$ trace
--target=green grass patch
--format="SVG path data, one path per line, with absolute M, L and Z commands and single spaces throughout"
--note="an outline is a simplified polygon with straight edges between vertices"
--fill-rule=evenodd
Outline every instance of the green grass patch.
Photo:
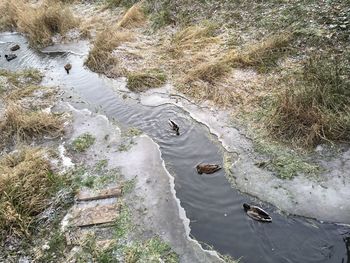
M 262 154 L 268 158 L 266 161 L 258 162 L 256 165 L 262 168 L 265 168 L 272 171 L 276 173 L 277 177 L 284 179 L 291 179 L 301 173 L 312 176 L 313 175 L 317 175 L 320 171 L 320 167 L 314 164 L 305 161 L 305 156 L 300 155 L 295 152 L 292 152 L 277 144 L 269 142 L 262 141 L 255 141 L 255 149 L 258 153 Z
M 128 137 L 135 137 L 141 135 L 143 133 L 140 129 L 133 127 L 129 128 L 123 135 L 124 135 Z
M 83 152 L 87 150 L 91 145 L 93 145 L 96 139 L 92 135 L 88 133 L 84 133 L 75 139 L 72 143 L 73 149 L 78 152 Z
M 159 238 L 155 237 L 150 239 L 145 242 L 138 242 L 131 244 L 133 245 L 126 246 L 124 250 L 125 262 L 129 263 L 138 262 L 157 262 L 162 261 L 160 262 L 175 263 L 180 262 L 179 257 L 176 253 L 172 251 L 170 246 Z

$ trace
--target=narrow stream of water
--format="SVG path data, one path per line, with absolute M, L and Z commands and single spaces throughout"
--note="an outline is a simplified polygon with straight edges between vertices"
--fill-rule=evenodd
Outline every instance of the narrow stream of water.
M 212 175 L 198 175 L 194 168 L 196 164 L 203 161 L 222 164 L 225 151 L 214 136 L 210 134 L 208 128 L 195 121 L 183 110 L 173 105 L 167 104 L 155 107 L 147 107 L 140 104 L 136 99 L 122 99 L 121 93 L 115 92 L 124 84 L 120 81 L 113 81 L 99 76 L 83 67 L 83 54 L 87 52 L 85 45 L 71 45 L 69 49 L 73 52 L 58 51 L 57 46 L 54 52 L 38 52 L 28 49 L 25 38 L 17 34 L 0 34 L 0 68 L 15 70 L 31 67 L 45 71 L 46 77 L 45 84 L 58 85 L 67 92 L 67 96 L 72 95 L 75 107 L 87 107 L 98 110 L 124 127 L 137 127 L 146 133 L 159 145 L 168 170 L 175 178 L 177 195 L 191 222 L 191 233 L 198 241 L 212 246 L 221 253 L 229 254 L 236 258 L 242 257 L 242 262 L 327 262 L 350 263 L 350 227 L 328 223 L 322 223 L 318 221 L 296 216 L 288 216 L 277 211 L 277 209 L 254 198 L 241 193 L 232 187 L 226 178 L 224 169 Z M 259 204 L 270 213 L 273 218 L 273 223 L 265 224 L 254 221 L 247 217 L 242 208 L 244 202 Z M 20 43 L 21 49 L 17 53 L 19 58 L 7 63 L 3 56 L 13 43 Z M 168 119 L 174 119 L 181 126 L 181 136 L 176 136 L 170 131 L 167 123 Z M 68 76 L 62 67 L 68 62 L 72 63 L 73 69 Z

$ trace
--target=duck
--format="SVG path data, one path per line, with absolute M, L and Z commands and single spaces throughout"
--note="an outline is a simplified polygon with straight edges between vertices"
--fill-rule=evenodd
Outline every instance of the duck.
M 71 70 L 72 66 L 72 65 L 69 63 L 65 65 L 64 68 L 66 71 L 68 75 L 70 70 Z
M 15 51 L 21 48 L 20 47 L 18 44 L 15 45 L 10 48 L 11 51 Z
M 174 130 L 176 133 L 176 135 L 180 135 L 179 130 L 179 126 L 173 121 L 169 119 L 169 125 L 171 126 L 172 130 Z
M 222 168 L 222 167 L 218 166 L 220 165 L 214 164 L 198 164 L 196 167 L 196 169 L 198 173 L 199 174 L 203 174 L 203 173 L 207 174 L 211 174 L 214 173 Z
M 272 222 L 272 219 L 270 215 L 265 211 L 261 208 L 257 206 L 246 204 L 248 203 L 245 203 L 244 202 L 243 207 L 246 212 L 248 216 L 255 220 L 263 222 Z
M 10 55 L 5 54 L 5 57 L 7 61 L 10 61 L 18 57 L 16 56 L 18 55 L 12 54 L 8 54 Z

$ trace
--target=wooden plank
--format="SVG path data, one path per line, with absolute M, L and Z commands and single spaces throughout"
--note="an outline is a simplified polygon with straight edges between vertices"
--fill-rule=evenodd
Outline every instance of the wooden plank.
M 116 197 L 120 197 L 122 194 L 122 188 L 120 187 L 114 187 L 112 188 L 99 190 L 98 192 L 94 192 L 86 190 L 80 190 L 76 197 L 77 201 L 88 201 L 104 199 Z
M 119 208 L 118 204 L 114 204 L 110 205 L 97 205 L 93 207 L 79 208 L 78 208 L 72 212 L 73 217 L 70 222 L 72 226 L 80 227 L 84 227 L 102 224 L 112 223 L 113 222 L 118 218 L 119 214 Z

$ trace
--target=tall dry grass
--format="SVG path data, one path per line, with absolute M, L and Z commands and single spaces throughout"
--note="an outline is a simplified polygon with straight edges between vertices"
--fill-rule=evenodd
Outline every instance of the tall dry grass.
M 222 59 L 223 63 L 227 63 L 233 67 L 254 67 L 261 71 L 265 71 L 269 69 L 269 67 L 276 65 L 276 61 L 288 51 L 287 47 L 291 42 L 293 38 L 293 34 L 286 32 L 279 32 L 281 33 L 276 33 L 265 38 L 256 43 L 250 44 L 243 48 L 241 51 L 233 50 L 227 53 Z
M 107 75 L 112 76 L 111 70 L 117 65 L 118 59 L 112 54 L 113 50 L 117 47 L 122 43 L 126 41 L 130 41 L 132 38 L 132 34 L 128 32 L 124 32 L 119 30 L 120 29 L 113 27 L 115 28 L 108 28 L 98 34 L 94 42 L 93 48 L 90 51 L 87 60 L 85 61 L 85 65 L 95 72 L 100 73 L 104 73 Z
M 20 140 L 27 140 L 31 138 L 38 138 L 42 137 L 46 135 L 51 136 L 57 136 L 63 132 L 64 125 L 63 124 L 63 117 L 40 111 L 35 111 L 27 110 L 16 104 L 12 102 L 9 102 L 6 108 L 3 116 L 0 122 L 0 129 L 1 133 L 0 137 L 3 143 L 4 142 L 15 139 Z
M 49 206 L 50 199 L 56 191 L 57 182 L 53 176 L 49 161 L 46 157 L 47 153 L 43 149 L 35 148 L 24 148 L 12 154 L 3 156 L 0 160 L 0 237 L 2 242 L 8 235 L 29 236 L 35 223 L 35 218 Z
M 306 147 L 314 146 L 322 142 L 350 142 L 350 78 L 348 73 L 350 69 L 348 58 L 343 58 L 337 57 L 333 58 L 329 55 L 318 55 L 310 58 L 310 60 L 305 64 L 302 72 L 291 76 L 285 82 L 285 89 L 277 95 L 269 121 L 268 128 L 275 137 L 293 142 L 299 145 Z
M 145 22 L 146 18 L 144 13 L 142 9 L 142 2 L 140 2 L 135 4 L 130 8 L 129 8 L 122 18 L 117 24 L 117 27 L 128 28 L 129 28 L 142 25 Z
M 69 30 L 78 26 L 79 22 L 73 15 L 68 6 L 59 1 L 46 0 L 37 6 L 22 0 L 4 0 L 0 6 L 1 13 L 5 15 L 0 19 L 0 27 L 4 29 L 12 28 L 26 34 L 28 37 L 30 44 L 35 47 L 41 47 L 49 45 L 52 43 L 52 37 L 56 34 L 61 34 L 63 37 Z

